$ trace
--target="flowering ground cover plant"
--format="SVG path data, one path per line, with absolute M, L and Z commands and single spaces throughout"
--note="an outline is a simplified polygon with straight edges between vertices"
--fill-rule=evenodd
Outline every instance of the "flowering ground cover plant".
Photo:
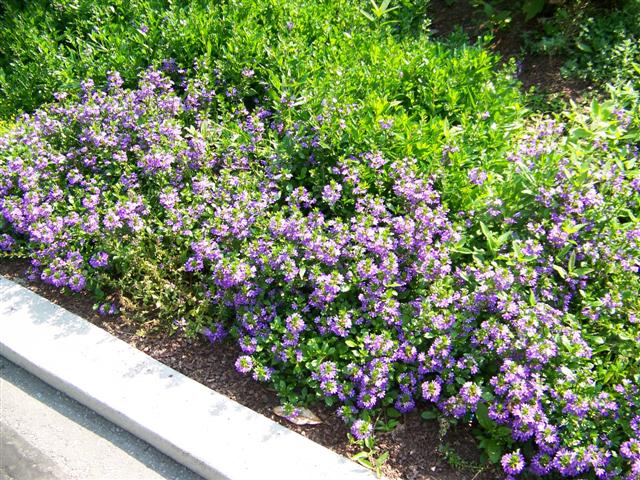
M 433 408 L 449 418 L 476 418 L 483 431 L 481 444 L 509 476 L 521 474 L 637 478 L 640 464 L 638 271 L 640 256 L 637 96 L 631 91 L 615 103 L 593 104 L 588 115 L 576 110 L 565 125 L 554 119 L 539 120 L 513 134 L 511 155 L 494 158 L 466 170 L 465 200 L 442 196 L 442 185 L 462 180 L 452 165 L 464 163 L 465 150 L 446 144 L 440 172 L 429 176 L 413 158 L 390 159 L 376 150 L 327 158 L 329 132 L 317 117 L 306 125 L 288 119 L 296 102 L 281 100 L 279 109 L 246 104 L 227 86 L 186 79 L 168 66 L 169 73 L 147 70 L 136 90 L 123 90 L 119 76 L 111 73 L 108 91 L 95 90 L 89 80 L 80 99 L 65 99 L 21 119 L 2 137 L 0 249 L 32 257 L 33 276 L 75 292 L 87 288 L 97 293 L 123 287 L 157 315 L 190 332 L 203 332 L 212 342 L 230 334 L 244 350 L 235 367 L 259 381 L 271 381 L 293 416 L 298 405 L 320 399 L 336 408 L 360 441 L 372 436 L 376 426 L 409 410 Z M 103 303 L 105 314 L 117 307 Z
M 376 430 L 391 430 L 405 413 L 418 408 L 424 417 L 476 422 L 479 444 L 508 477 L 640 479 L 640 166 L 640 101 L 632 86 L 612 90 L 610 99 L 541 119 L 526 112 L 511 66 L 500 67 L 498 57 L 454 38 L 445 43 L 430 42 L 415 19 L 418 2 L 407 1 L 388 11 L 368 2 L 194 2 L 186 6 L 160 2 L 104 3 L 64 0 L 51 12 L 42 1 L 33 3 L 52 37 L 19 35 L 19 29 L 0 29 L 15 50 L 14 69 L 0 84 L 6 91 L 15 79 L 31 79 L 5 99 L 3 114 L 17 110 L 23 92 L 41 83 L 39 103 L 65 83 L 50 72 L 87 80 L 56 95 L 56 101 L 0 126 L 0 254 L 31 259 L 31 276 L 73 293 L 88 289 L 99 299 L 99 311 L 107 316 L 119 310 L 161 320 L 165 328 L 206 337 L 213 343 L 228 337 L 242 348 L 235 369 L 275 387 L 289 416 L 298 415 L 298 407 L 320 401 L 334 408 L 349 425 L 353 439 L 372 449 Z M 77 30 L 77 45 L 37 67 L 19 52 L 20 42 L 58 42 L 57 26 L 66 22 Z M 139 24 L 99 23 L 95 30 L 81 18 L 117 19 L 120 9 L 131 9 Z M 15 15 L 16 27 L 32 17 Z M 149 61 L 157 66 L 135 76 Z

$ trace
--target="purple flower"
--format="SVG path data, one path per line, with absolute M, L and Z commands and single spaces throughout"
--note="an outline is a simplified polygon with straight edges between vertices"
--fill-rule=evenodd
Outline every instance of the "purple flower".
M 583 466 L 579 459 L 578 455 L 575 451 L 564 448 L 561 448 L 556 454 L 553 461 L 553 467 L 564 476 L 572 476 L 578 474 L 583 468 Z
M 353 436 L 358 440 L 363 440 L 371 436 L 373 432 L 373 426 L 369 421 L 361 419 L 357 419 L 353 424 L 350 430 Z
M 70 289 L 75 292 L 79 292 L 83 290 L 86 284 L 86 280 L 85 280 L 84 276 L 83 276 L 79 274 L 74 274 L 69 280 L 68 284 Z
M 636 435 L 640 436 L 640 415 L 636 415 L 631 419 L 630 424 L 631 429 L 633 430 Z
M 476 384 L 471 382 L 467 382 L 460 388 L 460 394 L 463 400 L 473 409 L 474 409 L 476 405 L 481 399 L 482 391 L 480 387 Z
M 99 252 L 95 254 L 90 258 L 89 263 L 93 268 L 99 268 L 107 266 L 109 257 L 107 253 L 105 252 Z
M 329 380 L 335 379 L 337 374 L 336 365 L 334 362 L 327 362 L 322 363 L 319 368 L 320 375 L 319 378 L 324 381 Z
M 522 455 L 518 449 L 517 451 L 510 453 L 504 455 L 501 460 L 501 464 L 504 471 L 508 474 L 512 475 L 516 475 L 523 471 L 525 465 L 525 461 Z
M 339 390 L 339 386 L 335 380 L 329 379 L 327 380 L 323 380 L 320 384 L 320 388 L 326 396 L 330 396 L 335 395 L 337 394 Z
M 481 185 L 486 181 L 487 177 L 487 173 L 483 171 L 482 171 L 478 168 L 474 168 L 469 171 L 468 175 L 470 182 L 477 185 Z
M 221 340 L 227 336 L 227 332 L 221 324 L 217 324 L 212 332 L 211 328 L 205 327 L 203 329 L 203 334 L 209 341 L 209 342 L 213 344 Z
M 253 370 L 252 378 L 257 381 L 266 382 L 270 380 L 275 369 L 261 365 L 256 365 Z
M 325 202 L 331 206 L 332 206 L 341 198 L 342 186 L 334 181 L 327 185 L 323 188 L 323 192 L 322 197 Z
M 393 125 L 394 121 L 393 119 L 382 119 L 378 121 L 378 122 L 381 129 L 386 130 L 390 129 Z
M 296 312 L 290 315 L 285 319 L 285 323 L 289 332 L 294 334 L 298 334 L 303 331 L 306 327 L 304 320 L 301 314 Z
M 168 58 L 170 59 L 164 59 L 162 62 L 162 70 L 166 72 L 171 73 L 177 70 L 178 66 L 176 60 L 172 58 Z
M 99 305 L 98 309 L 98 313 L 103 316 L 110 315 L 114 315 L 118 313 L 118 309 L 116 305 L 112 303 L 104 303 Z
M 244 374 L 248 373 L 252 370 L 253 366 L 253 360 L 251 356 L 247 355 L 243 355 L 238 358 L 235 363 L 235 367 L 238 372 Z
M 328 323 L 330 330 L 336 335 L 340 337 L 347 337 L 352 324 L 351 314 L 347 312 L 342 312 L 338 315 L 336 315 L 329 318 Z
M 5 251 L 10 251 L 15 243 L 15 240 L 10 236 L 6 234 L 2 234 L 1 236 L 0 234 L 0 250 Z
M 198 256 L 193 256 L 188 259 L 185 263 L 184 267 L 186 272 L 195 272 L 200 271 L 202 270 L 204 266 L 202 258 Z
M 112 89 L 116 89 L 120 88 L 123 84 L 123 80 L 119 72 L 115 71 L 117 72 L 109 72 L 107 76 L 108 84 L 109 88 Z
M 530 466 L 531 470 L 534 474 L 542 476 L 547 474 L 551 471 L 552 467 L 552 463 L 553 457 L 547 453 L 537 453 L 531 460 L 531 464 Z
M 401 413 L 407 413 L 411 411 L 415 408 L 415 402 L 412 396 L 406 392 L 402 392 L 398 397 L 395 403 L 394 402 L 394 407 Z
M 640 459 L 640 440 L 634 438 L 627 441 L 623 443 L 620 447 L 620 452 L 622 456 L 628 459 L 633 460 Z
M 441 391 L 441 384 L 436 380 L 428 381 L 423 383 L 421 388 L 422 392 L 422 395 L 425 400 L 433 402 L 437 402 L 439 398 Z

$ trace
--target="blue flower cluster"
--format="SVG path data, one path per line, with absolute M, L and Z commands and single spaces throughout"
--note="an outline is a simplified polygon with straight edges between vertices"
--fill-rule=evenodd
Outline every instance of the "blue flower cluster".
M 307 125 L 287 120 L 286 111 L 297 106 L 290 98 L 266 108 L 267 101 L 240 99 L 230 85 L 188 79 L 173 64 L 168 72 L 146 71 L 136 90 L 124 90 L 118 74 L 111 74 L 108 91 L 97 91 L 88 80 L 80 99 L 65 99 L 20 120 L 0 141 L 0 250 L 29 252 L 33 277 L 73 291 L 109 286 L 109 279 L 126 277 L 128 252 L 159 245 L 168 252 L 155 267 L 157 276 L 177 271 L 209 313 L 185 319 L 214 343 L 230 333 L 243 349 L 235 368 L 259 381 L 273 381 L 286 401 L 322 399 L 350 423 L 353 436 L 361 441 L 374 433 L 373 413 L 393 408 L 402 414 L 430 403 L 450 418 L 476 418 L 510 452 L 501 458 L 505 474 L 591 475 L 601 479 L 640 478 L 640 397 L 639 360 L 640 178 L 638 168 L 637 127 L 623 109 L 614 110 L 602 135 L 566 127 L 549 119 L 527 129 L 514 142 L 513 153 L 492 170 L 475 167 L 465 175 L 475 208 L 454 214 L 437 188 L 443 177 L 424 175 L 415 158 L 391 159 L 376 151 L 340 156 L 330 155 L 317 124 L 332 114 L 328 108 Z M 184 300 L 177 297 L 176 304 L 157 306 L 170 313 Z M 461 155 L 456 146 L 446 146 L 447 155 Z M 384 120 L 384 130 L 395 129 L 393 121 Z

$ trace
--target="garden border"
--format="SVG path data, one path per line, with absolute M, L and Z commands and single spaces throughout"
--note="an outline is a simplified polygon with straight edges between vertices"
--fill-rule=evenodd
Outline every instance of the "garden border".
M 374 479 L 375 475 L 365 468 L 247 408 L 168 367 L 78 316 L 71 313 L 12 281 L 0 276 L 0 354 L 114 423 L 149 443 L 170 457 L 208 479 L 253 480 L 260 478 L 299 479 Z

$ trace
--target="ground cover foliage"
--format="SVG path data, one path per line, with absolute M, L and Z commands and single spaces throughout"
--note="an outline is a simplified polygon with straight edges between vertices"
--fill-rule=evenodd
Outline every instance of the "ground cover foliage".
M 638 165 L 640 106 L 636 89 L 623 78 L 600 100 L 548 117 L 530 114 L 517 82 L 515 65 L 504 65 L 481 45 L 469 45 L 456 36 L 438 43 L 429 38 L 424 3 L 309 2 L 274 0 L 262 2 L 42 2 L 5 4 L 2 23 L 3 113 L 9 120 L 0 126 L 0 247 L 4 255 L 30 257 L 33 277 L 70 291 L 91 290 L 105 315 L 121 309 L 162 320 L 165 327 L 218 341 L 228 337 L 241 345 L 236 369 L 274 386 L 292 417 L 301 406 L 320 401 L 334 407 L 351 426 L 352 438 L 372 450 L 375 430 L 393 428 L 404 413 L 417 408 L 426 416 L 477 422 L 479 444 L 507 476 L 634 478 L 640 477 L 640 302 L 640 175 Z M 37 62 L 26 55 L 35 46 L 47 61 Z
M 444 4 L 452 8 L 461 7 L 474 11 L 466 21 L 480 33 L 496 35 L 497 43 L 519 44 L 519 48 L 509 52 L 522 58 L 532 55 L 559 59 L 563 65 L 560 72 L 565 79 L 580 80 L 596 85 L 604 85 L 612 81 L 617 83 L 632 82 L 637 89 L 640 76 L 640 0 L 519 0 L 515 1 L 495 0 L 444 0 Z M 552 89 L 554 85 L 543 85 Z
M 640 0 L 623 0 L 615 2 L 593 2 L 579 1 L 562 3 L 548 13 L 546 18 L 540 21 L 542 31 L 530 38 L 529 50 L 536 53 L 566 56 L 567 60 L 563 68 L 563 74 L 599 83 L 618 82 L 633 82 L 637 89 L 640 76 L 640 14 Z

